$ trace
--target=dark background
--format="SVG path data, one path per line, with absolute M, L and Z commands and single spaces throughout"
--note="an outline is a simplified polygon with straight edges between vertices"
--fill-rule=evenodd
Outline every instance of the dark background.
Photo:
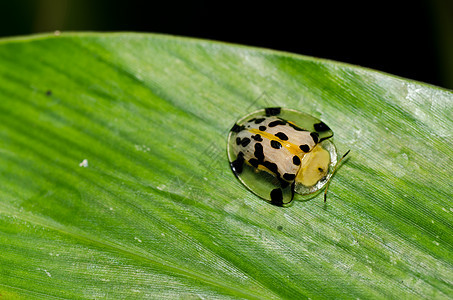
M 363 66 L 448 88 L 453 89 L 453 0 L 418 0 L 406 1 L 396 0 L 366 1 L 298 1 L 248 2 L 230 1 L 226 2 L 204 1 L 159 1 L 75 0 L 19 0 L 0 3 L 0 37 L 21 35 L 59 30 L 64 31 L 128 31 L 153 32 L 203 38 L 281 50 L 340 61 Z

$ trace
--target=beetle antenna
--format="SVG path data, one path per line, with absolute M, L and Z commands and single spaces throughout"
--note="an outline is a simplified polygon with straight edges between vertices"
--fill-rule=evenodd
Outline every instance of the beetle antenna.
M 330 182 L 337 168 L 343 159 L 349 154 L 350 150 L 348 150 L 341 158 L 336 164 L 334 167 L 332 174 L 327 183 L 326 186 L 324 194 L 324 202 L 326 202 L 327 198 L 327 193 Z

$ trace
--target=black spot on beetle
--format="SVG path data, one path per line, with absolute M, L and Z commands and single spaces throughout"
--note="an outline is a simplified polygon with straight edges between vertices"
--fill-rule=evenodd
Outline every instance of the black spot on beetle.
M 256 120 L 256 118 L 253 118 L 249 120 L 246 122 L 250 123 Z
M 288 181 L 291 181 L 295 179 L 296 175 L 294 174 L 285 173 L 283 176 L 284 179 Z
M 253 139 L 256 141 L 260 142 L 264 141 L 263 140 L 260 134 L 255 134 L 257 135 L 253 135 L 252 138 Z
M 237 175 L 241 174 L 243 170 L 244 158 L 244 154 L 241 152 L 239 152 L 235 161 L 231 162 L 231 168 L 233 171 L 235 175 Z
M 301 161 L 299 157 L 297 156 L 293 156 L 293 164 L 296 165 L 300 165 Z
M 230 131 L 238 133 L 239 132 L 243 130 L 244 128 L 243 124 L 242 126 L 241 126 L 236 123 L 237 124 L 234 124 Z
M 266 161 L 261 164 L 264 166 L 272 172 L 276 174 L 278 178 L 281 175 L 278 172 L 278 167 L 275 163 L 271 163 L 271 162 Z
M 255 120 L 255 124 L 260 124 L 261 123 L 266 119 L 264 118 L 258 118 L 256 119 Z
M 285 121 L 281 120 L 276 120 L 271 122 L 267 125 L 270 127 L 274 127 L 280 125 L 285 125 L 286 123 Z
M 242 138 L 238 137 L 236 139 L 236 144 L 239 145 L 241 144 L 241 139 Z
M 261 131 L 265 131 L 266 130 L 266 126 L 259 126 L 259 130 Z
M 305 144 L 306 145 L 300 145 L 299 148 L 304 152 L 309 152 L 310 150 L 309 146 Z
M 322 132 L 330 130 L 330 128 L 323 122 L 319 122 L 321 123 L 314 124 L 314 129 L 317 131 Z
M 318 168 L 318 171 L 322 173 L 323 171 L 324 173 L 324 169 L 322 168 Z
M 243 138 L 241 142 L 241 144 L 244 148 L 245 147 L 252 141 L 248 138 Z
M 281 112 L 281 108 L 279 107 L 272 107 L 270 108 L 265 108 L 266 117 L 267 116 L 275 116 L 280 114 Z
M 256 158 L 257 159 L 259 160 L 257 161 L 262 161 L 264 160 L 264 156 L 263 147 L 261 144 L 262 143 L 256 143 L 254 148 L 255 148 L 254 154 Z
M 275 189 L 273 189 L 270 194 L 271 202 L 271 204 L 278 206 L 283 206 L 283 193 L 281 189 L 279 188 Z
M 254 167 L 255 168 L 257 168 L 259 164 L 259 161 L 257 159 L 253 158 L 248 161 L 250 165 Z
M 317 144 L 319 140 L 319 134 L 316 132 L 311 132 L 310 135 L 312 138 L 315 144 Z
M 288 141 L 288 137 L 285 133 L 281 132 L 279 132 L 275 134 L 275 136 L 282 140 L 286 141 L 287 139 Z
M 270 144 L 272 148 L 276 149 L 280 149 L 282 147 L 281 143 L 275 140 L 271 140 Z

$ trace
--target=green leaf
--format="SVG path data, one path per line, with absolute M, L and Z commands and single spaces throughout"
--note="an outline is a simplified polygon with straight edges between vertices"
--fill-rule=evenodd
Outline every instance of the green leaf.
M 71 34 L 47 35 L 2 40 L 0 47 L 0 298 L 230 298 L 346 298 L 445 299 L 453 296 L 453 141 L 453 92 L 351 65 L 285 53 L 206 41 L 145 34 Z M 331 183 L 326 204 L 320 194 L 309 201 L 297 201 L 289 208 L 274 207 L 245 189 L 230 171 L 226 153 L 227 133 L 237 119 L 254 110 L 269 106 L 281 106 L 306 112 L 326 122 L 334 131 L 336 144 L 341 154 L 351 149 L 349 157 L 338 170 Z

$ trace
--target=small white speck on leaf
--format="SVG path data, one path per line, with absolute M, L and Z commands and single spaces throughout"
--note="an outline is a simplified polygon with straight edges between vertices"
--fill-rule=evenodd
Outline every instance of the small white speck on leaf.
M 45 272 L 48 277 L 52 277 L 50 273 L 45 269 L 38 268 L 38 270 L 43 271 Z
M 360 246 L 358 241 L 355 239 L 354 239 L 350 245 L 351 246 Z
M 144 145 L 135 145 L 135 148 L 137 151 L 148 152 L 150 151 L 150 148 L 148 146 Z
M 134 237 L 134 239 L 140 243 L 142 243 L 142 240 L 137 237 Z
M 88 167 L 88 161 L 89 160 L 85 159 L 80 163 L 79 162 L 79 167 L 86 167 L 84 168 Z

